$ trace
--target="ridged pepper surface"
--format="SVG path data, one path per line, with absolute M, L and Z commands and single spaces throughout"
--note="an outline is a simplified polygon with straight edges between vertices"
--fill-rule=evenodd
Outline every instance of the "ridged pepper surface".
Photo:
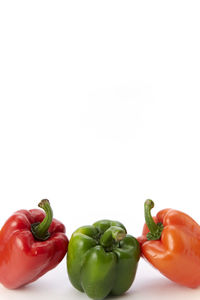
M 137 266 L 140 256 L 140 247 L 138 241 L 130 235 L 126 234 L 126 229 L 120 222 L 107 220 L 102 220 L 95 223 L 91 226 L 82 226 L 73 233 L 69 243 L 67 262 L 68 276 L 73 286 L 80 291 L 85 292 L 91 299 L 102 299 L 110 294 L 115 295 L 120 295 L 129 289 L 135 277 Z

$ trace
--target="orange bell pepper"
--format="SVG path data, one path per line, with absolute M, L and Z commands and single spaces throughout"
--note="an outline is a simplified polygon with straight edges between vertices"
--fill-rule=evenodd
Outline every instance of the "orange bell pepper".
M 151 210 L 154 206 L 153 200 L 147 199 L 145 202 L 145 219 L 146 223 L 144 226 L 142 236 L 138 239 L 140 243 L 143 257 L 147 260 L 165 276 L 169 279 L 179 284 L 192 288 L 194 288 L 200 285 L 200 227 L 191 217 L 184 213 L 173 209 L 165 209 L 158 212 L 156 217 L 152 218 L 151 214 Z

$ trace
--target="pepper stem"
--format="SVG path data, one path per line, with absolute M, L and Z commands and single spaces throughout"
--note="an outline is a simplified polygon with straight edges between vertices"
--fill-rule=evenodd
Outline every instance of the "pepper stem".
M 151 209 L 154 207 L 154 203 L 151 199 L 147 199 L 144 204 L 145 221 L 149 230 L 149 232 L 147 235 L 147 239 L 150 240 L 159 240 L 161 237 L 162 232 L 163 228 L 164 228 L 162 223 L 157 223 L 157 225 L 152 217 L 151 213 Z
M 41 202 L 37 205 L 45 211 L 46 215 L 45 217 L 41 223 L 35 223 L 31 225 L 31 231 L 34 237 L 38 240 L 43 240 L 41 241 L 47 240 L 50 236 L 50 232 L 49 234 L 48 230 L 52 222 L 53 216 L 53 212 L 51 208 L 50 203 L 48 199 L 44 199 L 40 201 Z
M 108 248 L 112 248 L 112 246 L 123 239 L 126 235 L 126 233 L 124 229 L 120 227 L 116 226 L 112 226 L 106 230 L 102 235 L 100 239 L 100 243 L 103 247 Z

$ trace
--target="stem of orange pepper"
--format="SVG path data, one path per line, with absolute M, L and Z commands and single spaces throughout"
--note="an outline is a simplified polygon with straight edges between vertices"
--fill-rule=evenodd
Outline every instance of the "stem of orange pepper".
M 149 230 L 149 232 L 147 235 L 147 239 L 150 240 L 159 240 L 161 237 L 162 232 L 163 228 L 164 228 L 162 223 L 155 223 L 151 215 L 151 210 L 154 206 L 154 202 L 150 199 L 147 199 L 145 202 L 144 206 L 145 220 L 146 223 Z

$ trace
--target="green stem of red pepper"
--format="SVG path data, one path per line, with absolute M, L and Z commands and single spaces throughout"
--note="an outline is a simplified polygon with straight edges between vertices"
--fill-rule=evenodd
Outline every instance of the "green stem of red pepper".
M 151 210 L 154 206 L 154 202 L 150 199 L 147 199 L 145 202 L 144 206 L 145 220 L 147 226 L 149 230 L 149 232 L 147 235 L 147 239 L 150 240 L 159 240 L 161 237 L 162 232 L 163 228 L 164 228 L 162 223 L 155 223 L 155 222 L 151 215 Z
M 49 234 L 48 230 L 52 222 L 53 216 L 53 212 L 51 208 L 50 203 L 48 199 L 44 199 L 37 205 L 45 211 L 46 215 L 42 222 L 40 223 L 38 223 L 32 224 L 31 229 L 33 236 L 38 240 L 47 240 L 50 236 L 50 232 Z
M 117 226 L 111 226 L 110 228 L 105 231 L 102 235 L 100 239 L 100 244 L 106 249 L 112 249 L 115 244 L 123 239 L 126 235 L 126 233 L 124 229 Z

